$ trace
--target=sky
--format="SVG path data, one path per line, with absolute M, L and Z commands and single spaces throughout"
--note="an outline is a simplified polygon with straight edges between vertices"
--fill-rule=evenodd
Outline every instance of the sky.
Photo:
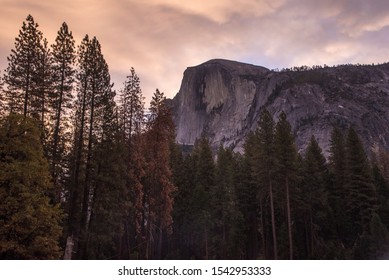
M 164 92 L 167 97 L 173 97 L 179 90 L 184 71 L 187 67 L 197 65 L 214 58 L 224 58 L 263 66 L 271 69 L 305 65 L 332 65 L 352 63 L 381 63 L 389 61 L 389 1 L 385 0 L 201 0 L 64 0 L 43 1 L 39 0 L 0 0 L 0 69 L 2 74 L 7 66 L 7 60 L 19 31 L 28 14 L 32 15 L 50 44 L 54 43 L 57 32 L 63 22 L 67 23 L 78 45 L 86 34 L 97 37 L 102 47 L 103 54 L 109 66 L 112 80 L 115 84 L 114 88 L 119 91 L 133 66 L 140 79 L 143 93 L 148 103 L 156 88 Z

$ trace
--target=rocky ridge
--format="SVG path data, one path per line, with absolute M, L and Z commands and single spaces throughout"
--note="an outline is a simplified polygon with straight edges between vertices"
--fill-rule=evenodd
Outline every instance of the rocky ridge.
M 360 66 L 348 65 L 333 67 L 319 67 L 314 69 L 300 68 L 296 70 L 275 71 L 262 67 L 228 60 L 216 59 L 185 70 L 180 90 L 171 102 L 173 109 L 177 132 L 176 140 L 183 145 L 193 145 L 198 138 L 204 135 L 209 138 L 212 145 L 215 149 L 221 144 L 238 152 L 242 152 L 245 138 L 249 131 L 255 130 L 262 108 L 268 109 L 276 121 L 281 111 L 286 113 L 295 135 L 299 151 L 304 150 L 311 136 L 315 135 L 325 154 L 328 155 L 330 134 L 334 125 L 346 130 L 349 125 L 353 125 L 361 137 L 367 150 L 375 144 L 389 150 L 389 64 Z

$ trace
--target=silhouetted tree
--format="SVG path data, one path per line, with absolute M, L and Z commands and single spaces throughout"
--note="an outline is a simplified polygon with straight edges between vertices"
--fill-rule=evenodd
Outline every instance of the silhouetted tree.
M 38 25 L 34 20 L 32 16 L 28 15 L 22 26 L 18 36 L 15 40 L 15 48 L 11 50 L 11 54 L 8 58 L 8 65 L 4 75 L 4 80 L 7 87 L 6 92 L 6 101 L 9 112 L 20 113 L 26 116 L 41 110 L 38 110 L 42 105 L 38 96 L 39 90 L 37 83 L 40 79 L 40 58 L 42 55 L 42 45 L 43 37 L 42 32 L 38 30 Z

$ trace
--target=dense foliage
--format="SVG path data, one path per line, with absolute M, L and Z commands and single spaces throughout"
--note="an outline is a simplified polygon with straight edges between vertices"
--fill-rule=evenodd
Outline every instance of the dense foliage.
M 173 118 L 162 91 L 155 90 L 147 114 L 139 78 L 132 67 L 118 95 L 113 89 L 108 66 L 97 38 L 86 35 L 77 48 L 68 24 L 63 23 L 53 45 L 49 46 L 30 14 L 21 28 L 1 82 L 0 167 L 0 258 L 7 259 L 294 259 L 374 259 L 387 257 L 389 246 L 389 153 L 376 147 L 369 159 L 356 131 L 351 127 L 344 133 L 334 126 L 329 159 L 325 158 L 314 135 L 303 153 L 297 152 L 291 127 L 284 112 L 274 117 L 263 109 L 256 129 L 247 136 L 243 155 L 222 146 L 215 152 L 206 138 L 198 139 L 191 152 L 184 151 L 176 142 Z

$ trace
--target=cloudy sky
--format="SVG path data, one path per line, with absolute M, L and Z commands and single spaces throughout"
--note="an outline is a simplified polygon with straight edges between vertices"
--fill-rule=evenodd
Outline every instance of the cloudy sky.
M 14 41 L 23 22 L 28 14 L 32 15 L 46 38 L 52 43 L 61 24 L 66 21 L 78 44 L 85 35 L 96 36 L 100 42 L 116 89 L 120 89 L 129 71 L 130 67 L 134 67 L 140 78 L 144 95 L 149 98 L 157 87 L 169 97 L 173 97 L 178 92 L 184 70 L 189 66 L 197 65 L 213 58 L 222 58 L 246 62 L 271 68 L 279 68 L 304 65 L 330 65 L 348 63 L 377 63 L 389 61 L 389 1 L 385 0 L 200 0 L 193 1 L 179 0 L 52 0 L 48 1 L 36 0 L 0 0 L 0 68 L 2 74 L 7 65 L 7 57 L 14 45 Z

